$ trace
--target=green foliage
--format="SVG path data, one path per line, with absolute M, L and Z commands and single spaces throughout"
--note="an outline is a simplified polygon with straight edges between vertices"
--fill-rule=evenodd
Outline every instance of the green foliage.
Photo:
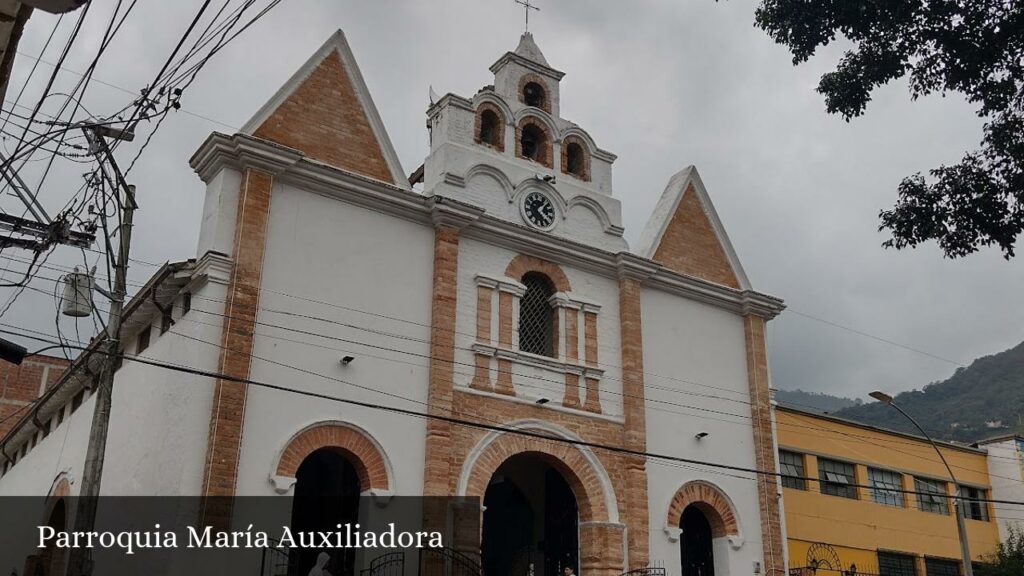
M 996 553 L 975 569 L 975 576 L 1021 576 L 1024 572 L 1024 534 L 1018 529 L 1010 528 L 1006 541 L 1000 544 Z
M 1024 343 L 1006 351 L 977 359 L 969 367 L 957 369 L 949 379 L 927 385 L 923 389 L 901 393 L 895 397 L 896 402 L 919 421 L 929 434 L 937 438 L 967 442 L 973 442 L 994 436 L 1016 432 L 1024 414 Z M 911 433 L 918 433 L 911 424 L 895 410 L 881 403 L 872 402 L 838 411 L 837 415 L 870 424 Z M 986 422 L 1002 421 L 1004 427 L 990 428 Z
M 777 390 L 775 398 L 780 404 L 793 406 L 798 409 L 815 411 L 821 413 L 831 413 L 863 403 L 860 399 L 855 400 L 848 398 L 821 393 L 799 390 Z
M 966 153 L 959 164 L 931 169 L 928 178 L 919 173 L 904 178 L 898 188 L 898 200 L 893 209 L 881 212 L 881 229 L 889 229 L 891 237 L 884 246 L 904 249 L 935 239 L 948 257 L 960 257 L 976 251 L 982 246 L 998 245 L 1007 259 L 1014 255 L 1014 242 L 1024 229 L 1024 3 L 1008 0 L 763 0 L 756 12 L 756 25 L 792 52 L 794 65 L 807 61 L 819 47 L 826 46 L 841 36 L 853 44 L 832 72 L 823 75 L 817 89 L 825 98 L 827 112 L 841 114 L 847 121 L 864 113 L 874 88 L 908 75 L 912 99 L 932 93 L 958 92 L 977 107 L 977 115 L 984 120 L 984 134 L 979 150 Z

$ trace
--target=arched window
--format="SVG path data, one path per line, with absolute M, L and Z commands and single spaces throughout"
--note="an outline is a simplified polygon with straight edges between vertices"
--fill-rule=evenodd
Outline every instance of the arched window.
M 546 157 L 548 144 L 545 132 L 540 126 L 531 123 L 523 126 L 520 140 L 521 154 L 525 158 L 539 162 L 543 162 Z
M 548 277 L 538 272 L 528 272 L 522 278 L 522 282 L 526 287 L 526 291 L 520 302 L 519 317 L 519 347 L 521 351 L 550 357 L 554 356 L 555 317 L 554 310 L 549 302 L 550 297 L 555 293 L 554 286 Z
M 485 109 L 480 113 L 479 120 L 479 129 L 477 141 L 497 148 L 501 146 L 502 131 L 501 128 L 501 121 L 495 111 L 489 109 Z
M 576 176 L 582 179 L 586 179 L 586 154 L 582 146 L 576 142 L 570 142 L 566 147 L 566 159 L 565 172 Z
M 541 108 L 545 108 L 546 93 L 543 87 L 537 82 L 527 82 L 523 88 L 523 101 L 526 105 Z

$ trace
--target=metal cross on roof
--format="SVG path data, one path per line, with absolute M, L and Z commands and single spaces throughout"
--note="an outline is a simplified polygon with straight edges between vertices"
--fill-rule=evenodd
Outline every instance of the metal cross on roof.
M 540 8 L 532 4 L 531 4 L 530 0 L 514 0 L 518 4 L 524 6 L 525 12 L 525 31 L 528 32 L 529 30 L 529 18 L 530 10 L 535 10 L 539 12 Z

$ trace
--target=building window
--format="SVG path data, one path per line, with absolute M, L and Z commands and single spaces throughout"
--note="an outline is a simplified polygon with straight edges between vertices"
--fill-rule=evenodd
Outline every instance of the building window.
M 146 325 L 140 332 L 137 337 L 136 346 L 136 355 L 141 354 L 149 347 L 151 330 L 149 325 Z
M 960 576 L 960 567 L 961 563 L 957 561 L 931 558 L 925 558 L 926 576 Z
M 183 316 L 189 312 L 191 308 L 191 303 L 192 297 L 191 293 L 185 292 L 182 297 L 182 311 L 181 315 Z
M 501 148 L 501 121 L 498 115 L 495 111 L 488 109 L 483 109 L 479 116 L 479 126 L 477 142 L 497 148 Z
M 980 521 L 989 521 L 987 506 L 987 502 L 979 501 L 986 498 L 986 492 L 985 490 L 962 485 L 958 487 L 958 493 L 961 497 L 961 507 L 962 513 L 965 518 Z
M 844 462 L 818 458 L 820 493 L 852 499 L 858 498 L 855 480 L 854 465 Z
M 168 309 L 163 312 L 161 318 L 160 333 L 163 334 L 167 332 L 173 324 L 172 309 Z
M 873 468 L 868 468 L 869 483 L 871 487 L 872 502 L 889 506 L 898 507 L 903 507 L 903 494 L 898 490 L 902 490 L 902 475 L 896 472 Z
M 531 123 L 523 126 L 520 143 L 522 157 L 542 163 L 546 157 L 548 144 L 545 132 L 540 126 Z
M 915 477 L 914 480 L 919 510 L 939 514 L 948 515 L 949 511 L 947 501 L 946 482 Z
M 523 88 L 523 102 L 528 106 L 540 108 L 545 108 L 546 96 L 544 88 L 537 82 L 527 82 Z
M 784 450 L 779 452 L 779 457 L 782 476 L 782 484 L 784 487 L 802 490 L 806 490 L 804 455 Z
M 73 397 L 71 405 L 71 411 L 72 413 L 77 410 L 82 403 L 84 399 L 85 389 L 81 390 Z
M 916 576 L 915 561 L 914 557 L 908 555 L 878 552 L 879 576 Z
M 522 283 L 526 286 L 526 290 L 520 302 L 519 319 L 519 347 L 521 351 L 550 357 L 554 357 L 554 310 L 549 301 L 550 297 L 556 292 L 550 280 L 545 275 L 535 272 L 529 272 L 523 276 Z

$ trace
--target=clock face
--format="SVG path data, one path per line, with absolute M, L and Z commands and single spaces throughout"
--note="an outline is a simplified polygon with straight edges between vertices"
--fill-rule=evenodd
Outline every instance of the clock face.
M 524 199 L 522 206 L 523 215 L 528 222 L 534 227 L 545 230 L 552 228 L 555 222 L 555 210 L 549 198 L 540 192 L 530 192 Z

